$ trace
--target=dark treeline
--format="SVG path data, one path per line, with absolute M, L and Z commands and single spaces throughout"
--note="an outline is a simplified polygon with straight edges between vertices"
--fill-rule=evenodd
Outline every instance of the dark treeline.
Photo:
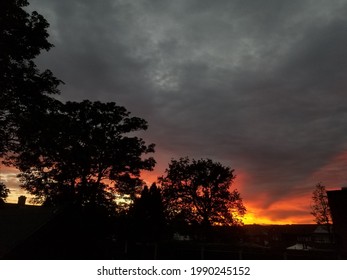
M 55 97 L 60 93 L 59 86 L 64 83 L 54 76 L 50 70 L 41 71 L 35 63 L 35 59 L 41 52 L 50 50 L 53 46 L 48 40 L 48 22 L 37 12 L 27 13 L 24 8 L 30 3 L 24 0 L 7 0 L 0 3 L 0 134 L 0 155 L 4 164 L 17 168 L 22 188 L 34 196 L 34 201 L 48 207 L 55 207 L 60 209 L 58 220 L 62 231 L 68 225 L 69 229 L 88 239 L 92 236 L 106 235 L 125 240 L 160 241 L 177 229 L 198 228 L 204 239 L 208 236 L 212 226 L 217 225 L 231 226 L 243 224 L 241 218 L 246 211 L 238 190 L 229 190 L 234 178 L 233 170 L 209 159 L 193 160 L 186 158 L 171 161 L 164 175 L 159 178 L 157 184 L 147 186 L 141 178 L 141 171 L 152 171 L 155 165 L 155 160 L 150 154 L 154 153 L 154 144 L 147 144 L 142 138 L 135 136 L 136 132 L 147 130 L 148 124 L 144 119 L 133 116 L 127 109 L 112 102 L 105 102 L 85 100 L 81 102 L 61 102 Z M 0 202 L 3 204 L 9 194 L 9 189 L 1 181 L 0 186 Z

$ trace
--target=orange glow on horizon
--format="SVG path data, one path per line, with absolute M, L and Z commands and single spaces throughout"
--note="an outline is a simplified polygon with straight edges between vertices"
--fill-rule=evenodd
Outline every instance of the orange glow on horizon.
M 247 193 L 244 193 L 245 189 L 244 187 L 247 183 L 247 174 L 239 170 L 236 174 L 236 178 L 232 184 L 231 189 L 237 189 L 240 193 L 247 210 L 247 212 L 242 219 L 244 224 L 294 224 L 302 224 L 313 223 L 312 217 L 310 214 L 309 204 L 310 198 L 307 194 L 305 195 L 300 194 L 294 197 L 288 197 L 276 202 L 272 203 L 267 209 L 263 209 L 260 205 L 257 205 L 257 201 L 247 201 Z M 158 175 L 153 172 L 148 172 L 146 171 L 141 174 L 144 181 L 149 185 L 157 181 Z M 283 212 L 288 212 L 286 218 L 280 217 L 276 217 L 276 213 Z M 258 197 L 259 201 L 265 200 L 268 194 L 260 193 Z M 295 212 L 301 212 L 300 216 Z M 307 213 L 303 215 L 302 212 Z
M 250 186 L 251 176 L 244 170 L 236 169 L 235 172 L 236 177 L 230 189 L 237 189 L 240 193 L 247 211 L 243 219 L 244 224 L 311 224 L 315 222 L 310 212 L 311 193 L 315 185 L 319 182 L 326 186 L 328 190 L 343 186 L 347 182 L 347 178 L 345 179 L 345 172 L 340 172 L 346 169 L 347 163 L 347 149 L 331 157 L 330 161 L 310 174 L 301 182 L 297 183 L 297 186 L 290 189 L 285 196 L 279 197 L 275 199 L 267 192 L 259 190 L 251 190 L 245 186 Z M 28 197 L 27 202 L 30 202 L 30 195 L 18 187 L 19 183 L 17 177 L 18 171 L 11 167 L 2 166 L 0 170 L 0 179 L 11 189 L 11 193 L 6 202 L 16 203 L 19 195 L 24 195 Z M 159 165 L 154 171 L 145 171 L 141 172 L 141 177 L 148 186 L 157 181 L 158 176 L 163 175 L 165 168 Z
M 311 193 L 309 192 L 307 193 L 294 195 L 294 194 L 289 195 L 279 200 L 275 201 L 265 208 L 260 205 L 251 201 L 247 202 L 246 200 L 247 214 L 245 215 L 244 222 L 246 224 L 254 224 L 252 223 L 261 224 L 310 224 L 314 223 L 313 217 L 310 213 L 310 209 Z
M 277 219 L 269 216 L 263 216 L 255 214 L 259 211 L 254 210 L 254 212 L 252 209 L 247 211 L 246 215 L 244 216 L 242 220 L 245 225 L 251 224 L 268 225 L 276 225 L 297 224 L 311 224 L 313 223 L 313 219 L 311 218 L 309 214 L 307 214 L 307 217 L 300 216 L 300 217 L 291 216 L 288 218 Z
M 280 201 L 273 202 L 266 210 L 256 203 L 258 201 L 251 201 L 247 200 L 247 194 L 244 187 L 246 183 L 247 174 L 243 172 L 236 173 L 236 178 L 231 188 L 236 189 L 240 192 L 247 210 L 247 212 L 243 219 L 244 224 L 286 224 L 309 223 L 313 223 L 313 220 L 309 213 L 308 202 L 309 197 L 304 195 L 294 197 L 287 197 Z M 31 200 L 32 196 L 18 187 L 19 183 L 16 170 L 12 168 L 1 168 L 1 179 L 7 184 L 11 191 L 10 195 L 7 199 L 7 202 L 12 203 L 17 203 L 18 197 L 24 194 L 27 198 L 27 203 L 31 205 Z M 146 184 L 150 186 L 152 183 L 157 181 L 158 173 L 145 171 L 141 174 Z M 307 215 L 297 215 L 288 213 L 287 218 L 280 217 L 276 217 L 276 213 L 279 213 L 289 211 L 299 211 L 306 208 L 307 208 Z M 259 201 L 260 201 L 267 196 L 264 194 L 258 194 Z
M 280 221 L 274 221 L 269 218 L 265 217 L 258 217 L 254 214 L 252 213 L 248 213 L 242 218 L 243 222 L 245 225 L 254 224 L 264 225 L 275 224 L 288 224 L 288 222 Z M 294 222 L 290 221 L 289 224 L 291 224 Z

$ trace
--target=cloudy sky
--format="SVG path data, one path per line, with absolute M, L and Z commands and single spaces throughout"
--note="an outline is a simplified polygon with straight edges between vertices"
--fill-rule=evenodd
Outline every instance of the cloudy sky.
M 309 213 L 310 195 L 316 183 L 321 182 L 329 188 L 337 188 L 347 184 L 347 0 L 257 0 L 102 0 L 31 0 L 29 10 L 37 10 L 50 22 L 50 40 L 55 46 L 52 50 L 39 56 L 38 63 L 42 69 L 48 68 L 66 84 L 61 87 L 61 100 L 80 100 L 86 99 L 116 102 L 126 107 L 132 114 L 148 120 L 149 130 L 141 136 L 149 143 L 156 143 L 157 168 L 147 178 L 150 182 L 163 173 L 170 159 L 185 156 L 196 158 L 211 158 L 235 169 L 236 178 L 234 186 L 239 189 L 249 210 L 249 221 L 287 222 L 313 222 Z

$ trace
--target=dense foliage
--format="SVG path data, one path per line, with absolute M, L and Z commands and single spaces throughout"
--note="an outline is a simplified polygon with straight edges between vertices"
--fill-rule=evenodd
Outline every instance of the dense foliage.
M 18 154 L 14 159 L 16 166 L 22 171 L 21 178 L 23 187 L 32 194 L 36 196 L 38 200 L 48 203 L 73 203 L 84 206 L 100 205 L 113 205 L 116 193 L 134 195 L 135 188 L 142 185 L 140 174 L 141 170 L 151 170 L 154 166 L 155 162 L 152 157 L 144 158 L 145 154 L 154 152 L 154 144 L 147 146 L 143 140 L 135 136 L 131 136 L 130 133 L 147 129 L 147 124 L 145 120 L 135 117 L 130 117 L 130 113 L 125 108 L 112 103 L 92 102 L 87 100 L 82 102 L 68 102 L 59 106 L 54 113 L 48 115 L 39 127 L 36 137 L 27 142 L 24 151 Z
M 17 150 L 20 146 L 17 132 L 21 129 L 21 120 L 26 119 L 32 119 L 32 123 L 40 120 L 40 115 L 45 113 L 53 99 L 46 94 L 59 94 L 58 86 L 62 82 L 53 76 L 52 72 L 48 70 L 40 71 L 36 65 L 34 59 L 43 51 L 47 51 L 53 46 L 47 41 L 48 35 L 47 29 L 49 25 L 45 19 L 41 15 L 36 12 L 28 13 L 23 8 L 28 5 L 28 1 L 22 0 L 7 1 L 1 1 L 0 8 L 0 90 L 0 121 L 1 135 L 0 152 L 3 153 L 9 150 L 13 149 L 13 145 L 17 145 Z
M 40 71 L 36 65 L 34 59 L 43 51 L 47 51 L 53 46 L 47 41 L 48 35 L 47 29 L 49 25 L 47 21 L 41 15 L 36 12 L 28 13 L 24 8 L 30 4 L 25 0 L 5 0 L 0 2 L 0 156 L 5 158 L 8 153 L 12 155 L 17 151 L 22 149 L 22 140 L 27 140 L 26 136 L 31 134 L 30 128 L 34 127 L 37 122 L 40 122 L 41 116 L 45 114 L 54 100 L 48 95 L 59 93 L 58 87 L 61 81 L 54 77 L 50 70 Z M 32 126 L 24 127 L 23 125 L 28 123 L 29 119 Z
M 234 179 L 233 170 L 209 159 L 193 160 L 186 158 L 181 158 L 178 160 L 172 160 L 168 168 L 165 175 L 158 179 L 162 189 L 164 202 L 166 207 L 168 216 L 171 220 L 180 219 L 189 224 L 196 224 L 203 225 L 208 227 L 212 225 L 237 225 L 242 223 L 241 217 L 245 214 L 246 209 L 243 204 L 240 194 L 237 190 L 231 190 L 231 186 Z

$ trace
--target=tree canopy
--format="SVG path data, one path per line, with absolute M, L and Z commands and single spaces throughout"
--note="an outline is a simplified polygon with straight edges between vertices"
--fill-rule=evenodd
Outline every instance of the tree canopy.
M 35 119 L 39 113 L 44 113 L 52 99 L 46 94 L 55 94 L 59 93 L 58 87 L 61 81 L 54 77 L 50 70 L 40 71 L 33 60 L 44 50 L 48 51 L 53 45 L 47 41 L 48 35 L 47 29 L 49 25 L 42 15 L 36 12 L 28 13 L 23 8 L 27 6 L 28 2 L 24 0 L 14 0 L 12 1 L 1 1 L 0 8 L 0 116 L 1 134 L 0 152 L 3 153 L 10 149 L 9 144 L 17 143 L 17 136 L 16 132 L 20 124 L 19 121 L 24 118 Z
M 7 189 L 4 183 L 0 182 L 0 207 L 1 205 L 4 201 L 5 201 L 8 196 L 10 192 L 9 189 Z
M 0 157 L 6 157 L 7 153 L 12 154 L 22 148 L 22 140 L 19 136 L 24 134 L 18 131 L 25 129 L 27 132 L 29 127 L 23 128 L 22 124 L 30 120 L 33 125 L 41 119 L 41 115 L 46 113 L 51 102 L 56 102 L 49 95 L 59 93 L 58 87 L 61 81 L 54 77 L 50 70 L 40 71 L 33 60 L 43 51 L 48 51 L 53 45 L 47 41 L 48 35 L 47 29 L 49 25 L 42 15 L 36 12 L 28 13 L 24 8 L 30 4 L 25 0 L 6 0 L 0 2 Z M 3 186 L 3 190 L 8 190 Z
M 161 191 L 154 182 L 149 188 L 146 184 L 141 192 L 141 195 L 135 199 L 134 203 L 131 208 L 129 213 L 130 215 L 130 221 L 133 225 L 131 230 L 136 238 L 148 241 L 150 240 L 152 241 L 160 239 L 166 224 L 165 221 L 163 200 L 162 198 Z M 137 234 L 141 231 L 141 235 Z
M 18 151 L 18 155 L 14 159 L 15 165 L 22 171 L 20 176 L 23 187 L 40 201 L 50 203 L 71 202 L 82 206 L 89 205 L 113 205 L 116 191 L 118 193 L 134 195 L 135 188 L 142 185 L 140 174 L 141 170 L 152 170 L 155 164 L 153 157 L 144 158 L 145 154 L 154 152 L 154 144 L 146 145 L 143 139 L 133 136 L 134 132 L 147 129 L 146 121 L 137 117 L 131 117 L 129 111 L 113 102 L 106 103 L 86 101 L 80 102 L 69 102 L 60 105 L 44 118 L 38 126 L 35 137 L 26 142 L 23 151 Z
M 170 219 L 181 219 L 190 224 L 196 224 L 208 226 L 215 225 L 238 225 L 242 223 L 241 217 L 245 214 L 246 210 L 243 204 L 240 194 L 237 190 L 231 190 L 232 183 L 235 178 L 233 170 L 217 162 L 213 162 L 211 159 L 191 160 L 188 157 L 177 160 L 172 160 L 165 172 L 166 174 L 159 178 L 159 183 L 162 189 L 164 204 L 167 208 L 168 215 Z

